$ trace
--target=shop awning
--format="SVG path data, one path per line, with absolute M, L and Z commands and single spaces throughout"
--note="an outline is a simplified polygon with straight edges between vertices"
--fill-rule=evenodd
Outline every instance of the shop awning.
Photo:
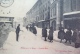
M 37 22 L 42 22 L 46 20 L 41 20 Z
M 5 22 L 9 23 L 13 21 L 0 21 L 1 22 Z
M 78 19 L 76 20 L 80 19 L 79 17 L 74 17 L 70 18 L 66 18 L 63 20 L 73 20 Z
M 76 14 L 80 14 L 80 11 L 76 11 L 72 12 L 65 13 L 62 15 L 71 15 Z

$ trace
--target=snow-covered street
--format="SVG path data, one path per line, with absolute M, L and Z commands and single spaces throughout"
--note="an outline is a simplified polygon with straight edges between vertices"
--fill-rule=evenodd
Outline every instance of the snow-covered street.
M 80 54 L 80 48 L 74 48 L 74 43 L 71 44 L 71 45 L 67 43 L 67 44 L 64 43 L 65 39 L 62 44 L 61 42 L 60 44 L 59 39 L 57 39 L 57 31 L 54 32 L 54 39 L 52 43 L 51 43 L 47 40 L 48 41 L 44 41 L 44 37 L 43 39 L 41 35 L 41 30 L 42 29 L 38 28 L 37 29 L 38 34 L 35 36 L 32 32 L 28 31 L 27 30 L 26 28 L 22 27 L 21 26 L 21 30 L 24 30 L 20 32 L 19 41 L 19 42 L 16 41 L 16 37 L 15 30 L 10 32 L 8 37 L 6 41 L 3 46 L 3 48 L 0 48 L 0 54 Z

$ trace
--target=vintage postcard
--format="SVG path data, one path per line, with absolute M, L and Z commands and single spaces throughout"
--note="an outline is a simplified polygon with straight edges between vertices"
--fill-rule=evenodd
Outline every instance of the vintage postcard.
M 0 54 L 80 54 L 80 0 L 0 0 Z

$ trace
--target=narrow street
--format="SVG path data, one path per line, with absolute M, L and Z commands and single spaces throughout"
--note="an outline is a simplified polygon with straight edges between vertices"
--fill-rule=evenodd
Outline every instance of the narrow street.
M 0 54 L 80 54 L 80 0 L 0 0 Z M 68 31 L 66 33 L 62 30 L 67 29 Z M 30 30 L 27 30 L 28 26 Z M 61 38 L 62 42 L 61 44 L 60 40 Z M 16 41 L 17 38 L 19 41 Z M 19 40 L 17 37 L 19 36 Z M 47 36 L 47 40 L 46 42 L 46 38 Z M 53 40 L 53 42 L 49 42 L 51 41 Z M 57 31 L 52 31 L 55 30 Z M 57 32 L 60 31 L 59 33 Z M 41 37 L 44 36 L 46 37 Z M 37 29 L 37 33 L 36 31 Z M 70 42 L 67 42 L 68 41 Z
M 48 40 L 46 41 L 43 40 L 45 39 L 41 37 L 41 31 L 40 33 L 41 29 L 39 28 L 37 28 L 38 34 L 36 36 L 32 33 L 31 32 L 26 30 L 26 28 L 22 27 L 21 31 L 22 30 L 24 30 L 20 32 L 19 41 L 19 42 L 16 41 L 16 37 L 15 30 L 10 32 L 8 37 L 6 41 L 3 46 L 3 48 L 0 48 L 0 54 L 80 54 L 80 48 L 75 48 L 71 45 L 75 45 L 72 43 L 70 46 L 67 42 L 67 44 L 63 43 L 60 43 L 56 36 L 57 34 L 58 33 L 54 32 L 54 40 L 51 44 Z

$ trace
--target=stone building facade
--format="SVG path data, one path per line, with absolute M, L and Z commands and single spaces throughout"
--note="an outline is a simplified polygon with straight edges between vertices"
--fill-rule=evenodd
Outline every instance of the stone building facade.
M 53 26 L 53 29 L 56 29 L 56 17 L 57 19 L 56 15 L 57 9 L 56 11 L 57 7 L 56 9 L 57 5 L 55 4 L 58 2 L 54 0 L 51 0 L 50 11 L 50 26 Z
M 51 8 L 50 8 L 50 18 L 51 20 L 50 21 L 50 25 L 53 26 L 54 29 L 56 28 L 57 30 L 60 27 L 60 23 L 63 24 L 63 26 L 64 28 L 68 28 L 69 26 L 70 28 L 74 29 L 74 28 L 78 28 L 79 29 L 80 26 L 79 26 L 80 25 L 80 4 L 79 3 L 80 3 L 80 0 L 63 0 L 62 2 L 63 2 L 63 4 L 60 4 L 60 2 L 61 0 L 53 0 L 53 2 L 51 3 L 51 6 L 50 6 Z M 64 6 L 61 9 L 60 6 Z M 60 5 L 59 4 L 60 4 Z M 63 9 L 63 10 L 62 10 Z M 63 13 L 62 12 L 63 12 Z M 63 16 L 62 16 L 63 15 Z
M 43 0 L 38 0 L 35 4 L 30 10 L 30 11 L 27 12 L 26 17 L 29 25 L 30 24 L 35 23 L 37 26 L 43 28 L 41 27 L 45 27 L 50 28 L 48 27 L 53 26 L 53 29 L 57 29 L 61 26 L 66 28 L 70 27 L 74 29 L 75 28 L 79 28 L 80 26 L 79 27 L 80 23 L 80 3 L 79 5 L 80 1 L 80 0 L 45 0 L 47 1 Z
M 67 0 L 69 1 L 64 0 L 64 15 L 63 13 L 64 17 L 64 22 L 65 20 L 64 24 L 65 28 L 70 27 L 73 29 L 76 28 L 80 29 L 80 0 Z
M 32 8 L 27 12 L 26 17 L 28 19 L 29 23 L 28 24 L 36 23 L 35 24 L 39 27 L 41 27 L 39 28 L 45 27 L 49 28 L 50 24 L 50 19 L 49 21 L 50 17 L 50 0 L 45 0 L 47 1 L 43 0 L 38 0 Z
M 13 28 L 13 23 L 14 17 L 10 17 L 0 16 L 0 25 L 5 24 L 8 26 L 12 26 Z

